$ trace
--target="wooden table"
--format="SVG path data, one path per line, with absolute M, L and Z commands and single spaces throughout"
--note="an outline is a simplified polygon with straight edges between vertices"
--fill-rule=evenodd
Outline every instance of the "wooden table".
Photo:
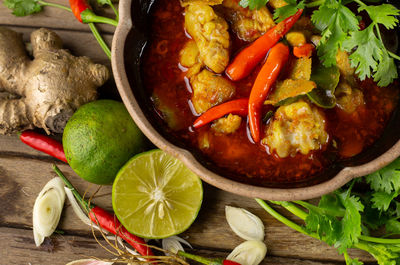
M 9 264 L 56 265 L 91 256 L 102 258 L 112 258 L 112 256 L 99 246 L 91 234 L 90 228 L 77 219 L 71 208 L 70 204 L 66 202 L 58 229 L 65 233 L 54 234 L 40 247 L 35 247 L 32 231 L 32 210 L 35 198 L 46 182 L 56 176 L 50 167 L 54 163 L 60 167 L 81 192 L 88 190 L 92 193 L 97 187 L 83 181 L 66 165 L 21 143 L 16 135 L 0 137 L 0 264 Z M 344 260 L 335 249 L 325 244 L 296 232 L 277 221 L 267 214 L 253 199 L 238 196 L 217 189 L 205 184 L 204 204 L 195 223 L 181 236 L 190 242 L 194 248 L 193 252 L 209 256 L 225 257 L 232 249 L 243 241 L 231 231 L 225 219 L 224 207 L 228 205 L 245 208 L 262 218 L 266 228 L 265 242 L 268 247 L 268 254 L 262 264 L 344 264 Z M 68 12 L 52 8 L 45 8 L 42 13 L 23 18 L 14 17 L 6 7 L 0 5 L 0 23 L 24 34 L 24 39 L 28 41 L 30 32 L 41 27 L 48 27 L 60 35 L 64 41 L 66 47 L 76 55 L 85 55 L 90 57 L 96 62 L 110 66 L 110 62 L 104 54 L 91 34 L 88 27 L 76 21 Z M 111 210 L 111 187 L 103 187 L 94 199 L 98 205 Z M 110 97 L 118 97 L 114 83 L 111 81 L 100 91 Z M 361 260 L 372 263 L 374 259 L 366 253 L 352 250 L 351 255 L 358 256 Z M 108 43 L 111 43 L 113 28 L 109 26 L 100 26 Z M 67 1 L 56 0 L 63 5 Z

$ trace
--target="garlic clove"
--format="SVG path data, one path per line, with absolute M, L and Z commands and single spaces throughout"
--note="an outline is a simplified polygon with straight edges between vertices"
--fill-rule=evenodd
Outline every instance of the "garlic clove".
M 264 231 L 264 226 L 260 218 L 248 211 L 242 208 L 238 208 L 229 206 L 226 206 L 225 209 L 226 220 L 231 228 L 237 235 L 243 239 L 248 240 L 254 240 L 263 241 L 265 232 Z
M 45 237 L 49 236 L 53 233 L 57 226 L 59 222 L 65 199 L 64 185 L 61 179 L 57 177 L 51 180 L 47 183 L 39 194 L 35 201 L 33 209 L 33 230 L 34 238 L 36 246 L 40 246 L 43 242 Z
M 111 265 L 115 262 L 108 262 L 92 259 L 83 259 L 79 260 L 73 261 L 65 265 Z
M 185 240 L 177 236 L 172 236 L 162 240 L 162 247 L 163 249 L 175 254 L 177 254 L 179 250 L 184 251 L 182 244 L 184 244 L 191 248 L 193 247 Z M 169 255 L 169 253 L 165 254 L 168 255 Z
M 267 252 L 267 248 L 265 244 L 263 242 L 259 241 L 246 241 L 236 247 L 228 256 L 227 259 L 233 261 L 240 263 L 242 265 L 258 265 L 265 257 Z

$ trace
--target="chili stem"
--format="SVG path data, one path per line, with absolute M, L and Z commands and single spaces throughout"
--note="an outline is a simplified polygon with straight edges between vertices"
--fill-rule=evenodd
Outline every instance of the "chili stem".
M 75 197 L 79 202 L 85 210 L 89 211 L 90 209 L 89 205 L 82 197 L 61 171 L 55 164 L 52 165 L 53 169 L 56 173 L 63 181 L 66 186 L 71 190 Z
M 113 19 L 101 16 L 98 16 L 95 14 L 90 10 L 86 10 L 81 13 L 81 15 L 82 21 L 85 23 L 100 23 L 112 25 L 116 27 L 118 25 L 118 21 L 117 21 Z
M 71 12 L 73 11 L 69 8 L 65 6 L 53 3 L 46 2 L 41 0 L 39 0 L 38 3 L 44 6 L 49 6 L 58 8 L 63 9 L 67 11 Z
M 115 20 L 118 22 L 119 20 L 119 14 L 118 10 L 117 10 L 112 2 L 112 0 L 107 0 L 108 5 L 111 7 L 115 14 L 116 18 Z
M 91 30 L 94 36 L 105 53 L 110 60 L 111 58 L 111 52 L 108 46 L 105 42 L 104 40 L 100 34 L 98 30 L 94 24 L 95 23 L 88 23 L 89 27 Z

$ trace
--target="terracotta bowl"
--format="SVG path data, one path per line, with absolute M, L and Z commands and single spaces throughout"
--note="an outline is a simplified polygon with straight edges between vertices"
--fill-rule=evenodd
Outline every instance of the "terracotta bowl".
M 221 189 L 244 196 L 269 200 L 300 200 L 314 198 L 326 194 L 339 188 L 354 178 L 360 177 L 375 171 L 390 163 L 400 155 L 400 113 L 399 108 L 396 109 L 382 137 L 370 148 L 354 158 L 336 163 L 326 170 L 317 180 L 313 179 L 308 182 L 292 185 L 262 187 L 242 183 L 223 176 L 223 173 L 217 174 L 218 170 L 211 169 L 208 165 L 195 150 L 191 150 L 169 135 L 152 117 L 152 107 L 149 98 L 145 95 L 141 78 L 140 57 L 147 39 L 147 34 L 150 27 L 147 21 L 148 13 L 155 0 L 120 0 L 120 22 L 114 36 L 112 48 L 112 64 L 114 76 L 118 89 L 123 101 L 134 120 L 146 136 L 158 147 L 179 159 L 206 182 Z

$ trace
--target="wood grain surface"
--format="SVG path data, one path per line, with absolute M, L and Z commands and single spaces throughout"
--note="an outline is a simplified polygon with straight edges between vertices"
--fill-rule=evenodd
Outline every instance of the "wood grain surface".
M 112 256 L 98 245 L 93 236 L 89 227 L 76 218 L 68 202 L 66 201 L 59 228 L 64 234 L 55 234 L 48 239 L 44 245 L 38 248 L 34 245 L 32 230 L 32 210 L 35 198 L 46 182 L 56 176 L 51 167 L 53 163 L 57 164 L 81 193 L 93 194 L 98 187 L 83 181 L 65 164 L 51 157 L 30 148 L 21 143 L 16 135 L 11 136 L 0 136 L 0 238 L 0 264 L 11 264 L 52 265 L 65 264 L 70 261 L 92 256 L 100 258 L 112 258 Z M 225 219 L 224 209 L 226 205 L 242 207 L 258 215 L 263 221 L 266 228 L 265 242 L 268 247 L 268 255 L 262 264 L 292 264 L 297 265 L 344 264 L 344 260 L 335 249 L 323 243 L 296 232 L 275 220 L 264 211 L 253 199 L 238 196 L 217 189 L 205 184 L 205 194 L 203 206 L 195 223 L 181 236 L 190 242 L 194 248 L 193 252 L 212 257 L 225 257 L 232 249 L 243 241 L 231 231 Z M 30 33 L 37 28 L 44 27 L 51 28 L 61 36 L 67 48 L 75 54 L 88 56 L 95 62 L 110 65 L 109 61 L 91 34 L 87 26 L 79 23 L 66 11 L 46 7 L 42 13 L 23 18 L 18 18 L 11 15 L 9 10 L 0 4 L 0 25 L 9 27 L 23 34 L 25 42 L 29 40 Z M 111 211 L 111 186 L 101 187 L 94 199 L 95 203 Z M 111 81 L 99 91 L 103 97 L 118 97 L 115 85 Z M 373 263 L 374 259 L 365 252 L 355 250 L 350 252 L 350 256 L 356 256 L 368 263 Z M 109 26 L 99 26 L 107 42 L 111 44 L 113 28 Z M 67 5 L 67 1 L 56 0 L 55 3 Z M 300 223 L 298 219 L 286 213 L 291 218 Z M 104 14 L 111 14 L 110 10 L 105 10 Z

